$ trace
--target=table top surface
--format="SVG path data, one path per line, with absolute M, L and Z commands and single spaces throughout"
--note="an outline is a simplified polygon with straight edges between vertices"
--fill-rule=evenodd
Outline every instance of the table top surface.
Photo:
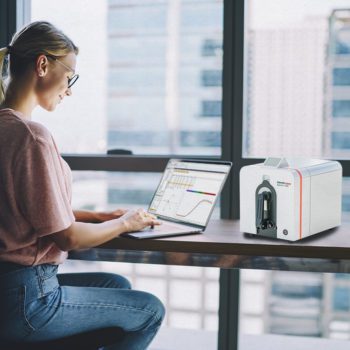
M 267 238 L 250 235 L 240 232 L 238 220 L 226 220 L 218 219 L 210 222 L 204 233 L 153 239 L 144 239 L 140 240 L 120 237 L 114 239 L 98 247 L 99 248 L 133 250 L 144 251 L 177 252 L 196 253 L 203 254 L 265 256 L 332 259 L 350 259 L 350 223 L 343 223 L 341 226 L 295 242 Z

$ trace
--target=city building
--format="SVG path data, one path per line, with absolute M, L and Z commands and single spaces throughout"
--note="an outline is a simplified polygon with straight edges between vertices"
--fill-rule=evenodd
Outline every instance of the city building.
M 244 145 L 245 155 L 249 157 L 264 158 L 268 156 L 315 157 L 322 155 L 323 120 L 323 85 L 327 36 L 327 21 L 323 18 L 306 18 L 303 22 L 294 23 L 293 27 L 270 29 L 247 29 L 246 87 L 245 120 L 245 141 Z
M 108 148 L 129 148 L 136 154 L 154 153 L 159 154 L 201 154 L 218 155 L 221 143 L 222 48 L 223 12 L 223 1 L 202 1 L 198 3 L 191 1 L 115 1 L 108 1 L 108 65 L 109 69 L 107 114 L 108 118 Z
M 325 154 L 337 158 L 343 158 L 349 156 L 350 146 L 350 9 L 334 10 L 329 18 L 329 40 L 327 48 L 326 73 L 325 96 L 325 105 L 324 118 L 326 127 L 324 135 L 325 147 Z

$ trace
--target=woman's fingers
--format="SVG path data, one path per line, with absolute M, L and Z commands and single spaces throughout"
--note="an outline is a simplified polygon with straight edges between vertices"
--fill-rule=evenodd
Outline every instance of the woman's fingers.
M 144 222 L 146 226 L 153 226 L 162 224 L 158 221 L 156 216 L 147 212 L 142 209 L 139 209 L 139 213 Z
M 147 212 L 142 209 L 138 209 L 136 210 L 132 210 L 127 212 L 122 218 L 123 218 L 127 221 L 127 225 L 130 227 L 129 231 L 135 231 L 140 230 L 148 226 L 151 226 L 160 225 L 161 223 L 155 216 Z

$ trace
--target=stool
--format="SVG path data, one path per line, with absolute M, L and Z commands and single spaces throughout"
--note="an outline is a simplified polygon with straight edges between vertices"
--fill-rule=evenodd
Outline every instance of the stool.
M 125 333 L 121 328 L 114 327 L 110 327 L 77 334 L 54 340 L 38 342 L 24 343 L 5 343 L 0 339 L 1 350 L 75 350 L 79 349 L 90 350 L 97 350 L 101 347 L 112 345 L 121 340 Z

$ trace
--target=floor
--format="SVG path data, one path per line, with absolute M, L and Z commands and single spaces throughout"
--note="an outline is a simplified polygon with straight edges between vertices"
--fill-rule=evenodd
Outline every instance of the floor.
M 242 335 L 240 337 L 239 350 L 314 350 L 328 350 L 332 349 L 341 350 L 350 350 L 350 341 L 328 339 L 290 336 L 268 335 Z M 208 331 L 186 330 L 178 329 L 162 328 L 148 350 L 217 350 L 217 333 Z

